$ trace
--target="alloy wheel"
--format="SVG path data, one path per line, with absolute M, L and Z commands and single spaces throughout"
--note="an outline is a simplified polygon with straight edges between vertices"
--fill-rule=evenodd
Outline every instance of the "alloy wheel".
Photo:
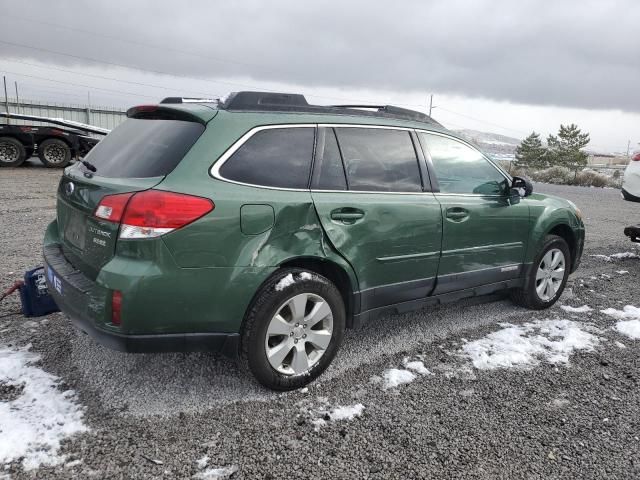
M 270 365 L 279 372 L 288 375 L 300 375 L 311 369 L 323 356 L 331 341 L 333 333 L 333 313 L 327 301 L 319 295 L 308 293 L 302 293 L 294 296 L 283 303 L 278 309 L 268 325 L 265 340 L 265 352 Z
M 539 298 L 546 302 L 552 300 L 560 289 L 565 275 L 565 258 L 564 253 L 559 249 L 555 248 L 549 250 L 543 257 L 538 267 L 536 275 L 536 291 Z

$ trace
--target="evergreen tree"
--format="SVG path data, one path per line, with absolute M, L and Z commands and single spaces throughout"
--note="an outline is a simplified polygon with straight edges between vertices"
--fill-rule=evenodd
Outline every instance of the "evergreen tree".
M 536 169 L 546 168 L 548 166 L 547 151 L 543 146 L 539 135 L 534 131 L 518 145 L 515 152 L 516 164 L 517 167 L 522 167 Z
M 576 172 L 587 164 L 588 155 L 581 150 L 589 143 L 590 137 L 588 133 L 582 133 L 575 123 L 567 126 L 561 124 L 558 136 L 550 135 L 547 140 L 549 161 L 554 165 L 564 166 Z

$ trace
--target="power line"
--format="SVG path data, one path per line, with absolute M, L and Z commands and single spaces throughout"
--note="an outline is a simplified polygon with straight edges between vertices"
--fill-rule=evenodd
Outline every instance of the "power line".
M 159 98 L 156 96 L 152 96 L 136 93 L 123 91 L 121 90 L 107 89 L 90 85 L 73 83 L 71 82 L 56 80 L 38 76 L 31 75 L 5 70 L 5 73 L 31 78 L 32 78 L 58 83 L 82 87 L 90 89 L 111 92 L 118 93 L 131 96 L 149 98 L 157 100 Z
M 142 72 L 188 79 L 193 80 L 197 80 L 214 84 L 258 90 L 261 90 L 269 92 L 278 93 L 278 91 L 255 85 L 209 79 L 209 78 L 193 76 L 168 72 L 160 70 L 147 69 L 132 65 L 108 61 L 86 56 L 72 54 L 50 49 L 0 39 L 0 43 L 4 44 L 43 52 L 96 63 L 134 70 Z M 376 101 L 359 99 L 308 94 L 307 97 L 344 101 L 352 103 L 381 103 Z M 419 106 L 418 104 L 396 103 L 397 105 L 412 106 Z
M 245 66 L 263 68 L 267 69 L 268 67 L 263 65 L 216 57 L 201 54 L 191 51 L 178 49 L 171 47 L 150 44 L 116 36 L 65 25 L 48 22 L 31 18 L 27 18 L 3 12 L 3 17 L 17 19 L 29 23 L 36 23 L 49 26 L 56 28 L 79 32 L 89 35 L 100 37 L 140 46 L 161 50 L 165 52 L 170 51 L 182 54 L 198 57 L 217 62 L 233 64 Z
M 27 62 L 12 59 L 10 60 L 5 60 L 14 63 L 18 63 L 38 68 L 53 70 L 96 78 L 108 80 L 135 85 L 162 89 L 175 92 L 177 89 L 168 87 L 147 83 L 124 80 L 100 75 L 92 74 L 54 67 L 35 64 Z M 183 90 L 187 93 L 194 93 L 198 95 L 221 97 L 221 94 L 212 94 L 209 92 L 201 92 L 189 90 Z

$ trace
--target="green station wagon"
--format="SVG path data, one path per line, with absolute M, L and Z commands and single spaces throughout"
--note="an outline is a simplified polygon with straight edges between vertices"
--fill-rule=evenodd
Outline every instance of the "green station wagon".
M 159 104 L 130 108 L 127 118 L 82 160 L 64 171 L 57 193 L 57 218 L 48 228 L 43 243 L 49 289 L 63 312 L 83 331 L 108 347 L 131 352 L 218 351 L 238 358 L 263 385 L 278 390 L 298 389 L 326 370 L 340 346 L 345 328 L 357 327 L 371 318 L 508 289 L 515 303 L 537 310 L 551 306 L 561 295 L 569 274 L 577 268 L 583 250 L 584 228 L 580 211 L 570 201 L 533 193 L 529 180 L 510 176 L 475 147 L 422 113 L 390 106 L 312 106 L 300 95 L 240 91 L 219 102 L 169 97 Z

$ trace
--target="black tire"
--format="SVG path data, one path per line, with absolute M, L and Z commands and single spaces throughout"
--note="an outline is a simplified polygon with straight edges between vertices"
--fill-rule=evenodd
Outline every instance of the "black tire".
M 24 145 L 19 141 L 11 137 L 0 137 L 0 166 L 13 167 L 17 167 L 23 164 L 26 159 L 26 153 Z
M 640 202 L 640 197 L 635 196 L 631 194 L 624 189 L 621 189 L 621 193 L 623 197 L 624 200 L 634 202 Z
M 345 326 L 345 310 L 342 296 L 333 283 L 321 275 L 295 268 L 281 269 L 264 283 L 254 298 L 246 313 L 241 333 L 240 352 L 240 362 L 255 378 L 258 382 L 268 388 L 279 391 L 285 391 L 300 388 L 310 383 L 326 369 L 336 355 L 343 338 Z M 331 307 L 332 325 L 332 333 L 330 342 L 320 357 L 308 370 L 300 374 L 286 374 L 279 371 L 270 364 L 266 350 L 267 330 L 272 319 L 290 298 L 303 293 L 320 296 Z M 283 279 L 287 278 L 290 274 L 293 281 L 278 290 L 277 286 L 281 287 Z M 282 341 L 288 339 L 285 334 Z
M 551 307 L 561 296 L 566 285 L 571 269 L 571 257 L 569 248 L 567 242 L 561 237 L 554 235 L 548 235 L 540 251 L 536 256 L 524 284 L 523 288 L 514 289 L 510 292 L 512 301 L 516 304 L 534 310 L 541 310 Z M 564 273 L 560 284 L 552 298 L 548 299 L 541 298 L 537 290 L 537 274 L 545 256 L 548 252 L 555 249 L 560 250 L 564 256 Z
M 41 162 L 48 168 L 64 168 L 70 163 L 72 156 L 72 152 L 70 146 L 62 140 L 53 138 L 48 138 L 38 145 L 38 156 Z

